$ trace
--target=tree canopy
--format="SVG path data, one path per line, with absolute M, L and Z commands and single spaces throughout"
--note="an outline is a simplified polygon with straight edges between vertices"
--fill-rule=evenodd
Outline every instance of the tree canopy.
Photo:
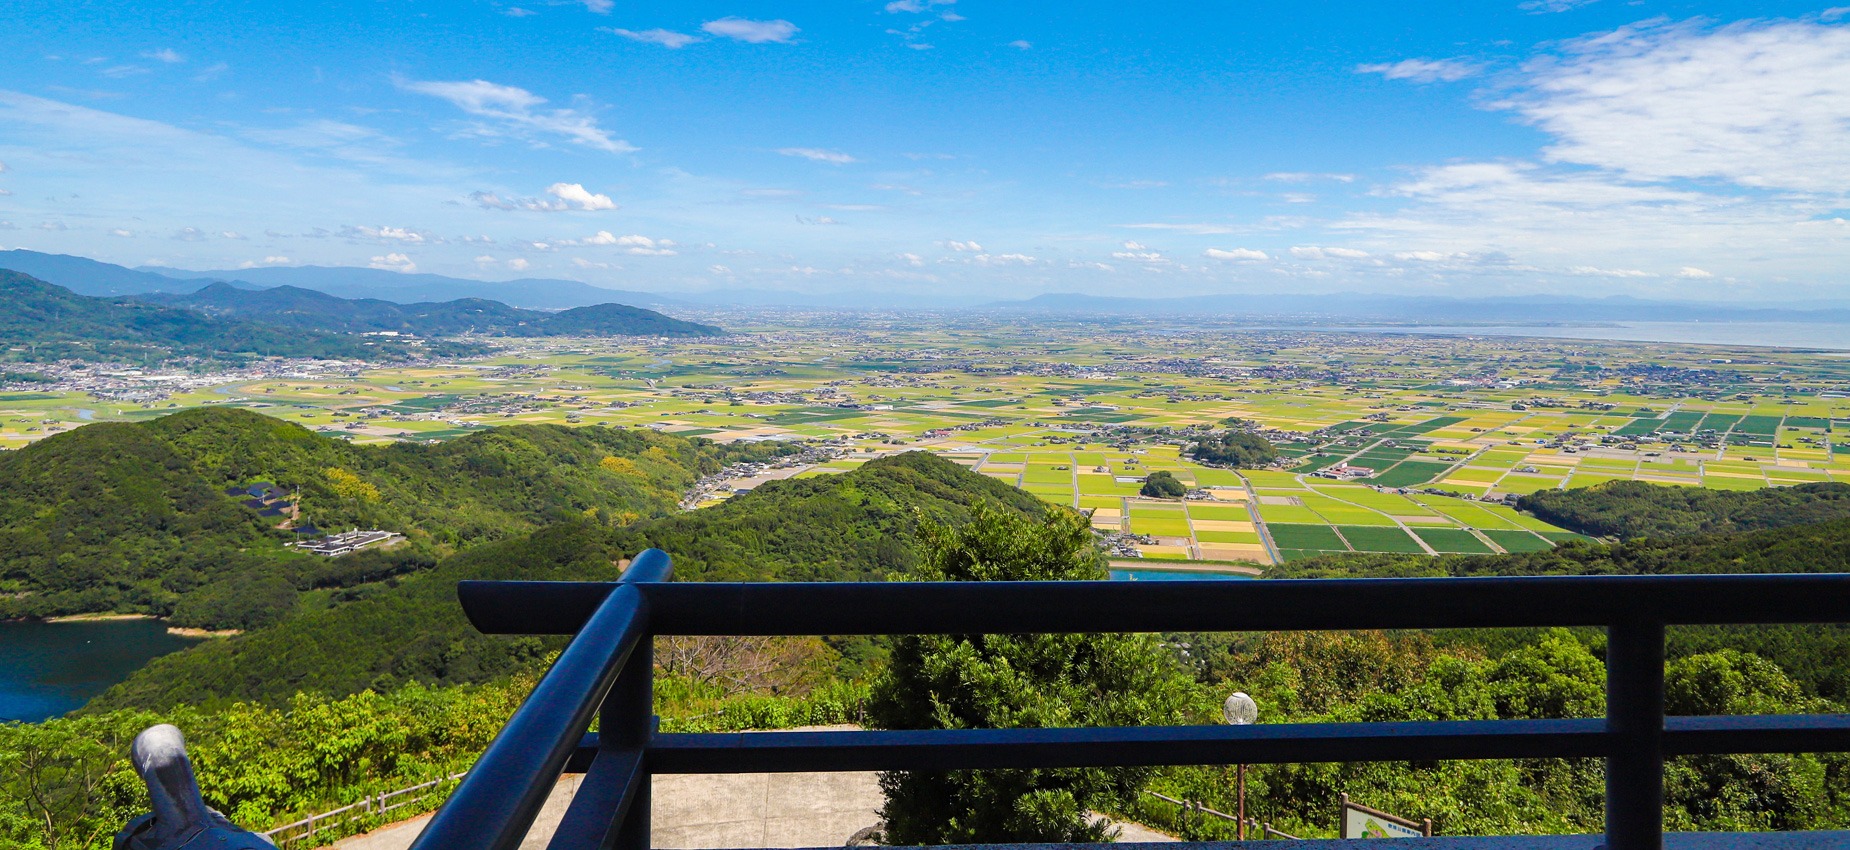
M 1149 635 L 1064 634 L 1060 635 L 934 635 L 896 638 L 888 667 L 876 683 L 867 711 L 874 725 L 890 729 L 985 728 L 1163 724 L 1180 723 L 1193 688 L 1173 656 Z M 1005 842 L 1073 842 L 1105 840 L 1105 826 L 1088 812 L 1128 805 L 1150 773 L 1146 770 L 1063 769 L 884 773 L 886 843 L 930 845 Z M 978 505 L 966 526 L 925 525 L 923 558 L 911 577 L 927 581 L 1092 580 L 1107 575 L 1084 518 L 1061 509 L 1037 519 Z

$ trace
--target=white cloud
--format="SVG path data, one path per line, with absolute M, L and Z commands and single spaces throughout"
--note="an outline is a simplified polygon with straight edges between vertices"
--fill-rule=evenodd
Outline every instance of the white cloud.
M 1243 248 L 1226 249 L 1210 248 L 1204 251 L 1204 256 L 1213 259 L 1235 261 L 1261 261 L 1270 259 L 1269 255 L 1260 250 Z
M 221 238 L 233 240 L 245 240 L 246 237 L 234 231 L 221 231 L 219 235 Z
M 1153 264 L 1164 264 L 1170 261 L 1159 252 L 1151 250 L 1144 244 L 1134 241 L 1127 241 L 1121 244 L 1124 250 L 1111 253 L 1111 257 L 1116 259 Z
M 547 193 L 576 209 L 587 211 L 604 211 L 615 210 L 619 207 L 607 195 L 591 193 L 580 184 L 554 183 L 546 189 Z
M 972 241 L 957 241 L 953 240 L 945 242 L 945 246 L 956 252 L 970 252 L 979 253 L 984 250 L 981 245 Z
M 671 49 L 678 49 L 703 40 L 693 35 L 660 28 L 638 31 L 619 28 L 606 28 L 605 31 L 634 41 L 656 44 Z
M 884 9 L 888 13 L 919 13 L 928 11 L 937 6 L 946 6 L 954 4 L 957 0 L 894 0 L 885 5 Z
M 1355 249 L 1337 247 L 1295 246 L 1289 249 L 1292 256 L 1299 259 L 1306 259 L 1319 260 L 1329 258 L 1352 259 L 1364 259 L 1370 256 L 1368 252 Z
M 852 156 L 842 152 L 817 148 L 797 147 L 786 147 L 775 151 L 784 156 L 796 157 L 833 164 L 843 164 L 852 163 L 858 161 Z
M 1700 268 L 1686 266 L 1679 269 L 1675 276 L 1679 278 L 1690 279 L 1705 279 L 1714 277 L 1713 274 Z
M 10 196 L 14 193 L 10 190 L 0 188 L 0 197 Z
M 727 17 L 703 23 L 701 29 L 709 34 L 748 43 L 788 43 L 800 29 L 788 21 L 779 19 L 766 21 L 760 21 L 734 17 Z
M 733 273 L 732 269 L 724 265 L 718 264 L 714 264 L 709 267 L 708 272 L 715 275 L 730 275 Z
M 134 235 L 131 231 L 125 229 L 117 228 L 109 231 L 110 235 L 118 237 L 128 238 Z
M 597 125 L 596 119 L 573 109 L 543 109 L 546 99 L 518 87 L 501 85 L 478 79 L 470 81 L 417 81 L 399 80 L 398 85 L 405 90 L 437 97 L 449 102 L 470 115 L 498 122 L 500 129 L 522 135 L 539 134 L 561 136 L 576 144 L 614 153 L 625 153 L 639 150 L 625 141 L 612 138 L 608 132 Z M 486 135 L 493 135 L 500 130 L 484 128 Z
M 1356 67 L 1356 73 L 1378 73 L 1391 80 L 1407 80 L 1418 83 L 1454 82 L 1475 76 L 1481 72 L 1481 67 L 1473 63 L 1457 59 L 1436 60 L 1416 58 L 1392 63 L 1364 64 Z
M 404 253 L 389 253 L 382 256 L 371 257 L 369 264 L 371 268 L 408 273 L 414 272 L 417 268 L 415 262 Z
M 1028 50 L 1032 48 L 1031 42 L 1019 39 L 1014 41 L 1009 42 L 1007 46 L 1013 47 L 1022 50 Z
M 260 261 L 246 261 L 239 264 L 238 268 L 243 269 L 247 269 L 256 268 L 264 266 L 286 265 L 291 262 L 290 258 L 283 256 L 266 256 Z
M 362 225 L 350 225 L 342 227 L 338 234 L 343 238 L 390 242 L 399 242 L 413 244 L 421 244 L 431 241 L 441 241 L 424 232 L 407 228 L 387 226 L 377 227 Z
M 1415 251 L 1397 252 L 1394 256 L 1397 260 L 1433 263 L 1464 260 L 1469 259 L 1470 255 L 1463 252 L 1444 252 L 1429 250 L 1417 250 Z
M 1123 228 L 1173 231 L 1195 235 L 1209 235 L 1230 234 L 1236 232 L 1235 228 L 1224 225 L 1204 223 L 1172 223 L 1151 222 L 1115 225 Z
M 588 11 L 598 14 L 608 14 L 613 8 L 614 4 L 614 0 L 581 0 Z
M 1284 182 L 1307 182 L 1319 180 L 1329 180 L 1344 183 L 1352 183 L 1356 178 L 1355 174 L 1342 173 L 1287 172 L 1273 172 L 1263 176 L 1264 180 Z
M 523 271 L 530 267 L 530 262 L 523 258 L 514 258 L 507 261 L 505 265 L 510 269 L 516 271 Z
M 189 226 L 177 229 L 174 233 L 171 238 L 175 240 L 193 242 L 202 241 L 206 238 L 206 234 L 202 230 Z
M 144 58 L 170 64 L 177 64 L 185 62 L 185 57 L 170 48 L 163 48 L 158 50 L 144 52 L 139 55 Z
M 1647 271 L 1632 269 L 1610 269 L 1583 265 L 1570 267 L 1567 272 L 1575 275 L 1614 278 L 1648 278 L 1657 276 Z
M 522 18 L 537 15 L 538 13 L 531 10 L 520 7 L 509 7 L 501 13 L 507 16 L 517 18 Z
M 1529 63 L 1527 91 L 1501 102 L 1558 140 L 1545 150 L 1547 159 L 1614 170 L 1636 179 L 1716 178 L 1749 187 L 1839 193 L 1850 192 L 1850 26 L 1804 21 L 1752 21 L 1711 29 L 1700 22 L 1665 23 L 1661 19 L 1568 43 L 1562 55 Z
M 675 256 L 678 252 L 673 249 L 676 243 L 666 239 L 655 239 L 641 235 L 631 235 L 617 236 L 608 231 L 600 231 L 595 234 L 582 240 L 565 240 L 558 243 L 566 245 L 575 244 L 602 246 L 614 246 L 624 249 L 624 253 L 649 256 Z
M 1518 8 L 1538 14 L 1545 13 L 1559 13 L 1569 11 L 1598 2 L 1598 0 L 1527 0 L 1519 4 Z
M 0 173 L 8 172 L 6 171 L 10 170 L 4 162 L 0 162 Z
M 924 265 L 923 259 L 918 253 L 900 253 L 898 257 L 909 265 L 919 267 Z

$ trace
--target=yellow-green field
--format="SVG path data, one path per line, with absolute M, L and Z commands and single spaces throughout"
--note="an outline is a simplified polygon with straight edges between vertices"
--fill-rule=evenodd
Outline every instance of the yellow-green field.
M 839 472 L 879 453 L 922 447 L 1060 504 L 1094 511 L 1094 526 L 1148 538 L 1135 546 L 1148 558 L 1264 563 L 1326 551 L 1491 552 L 1542 548 L 1566 534 L 1503 507 L 1401 489 L 1490 498 L 1622 479 L 1740 489 L 1850 479 L 1850 453 L 1835 450 L 1836 428 L 1850 424 L 1850 362 L 1837 355 L 1759 349 L 1551 340 L 1237 331 L 1182 333 L 1072 325 L 851 329 L 794 320 L 729 339 L 678 342 L 587 340 L 526 341 L 482 360 L 388 369 L 291 363 L 218 376 L 100 374 L 27 392 L 0 393 L 0 446 L 13 447 L 92 421 L 141 419 L 196 405 L 236 405 L 361 441 L 447 439 L 501 423 L 544 423 L 641 427 L 715 439 L 814 439 L 838 441 L 851 455 L 803 474 Z M 1231 416 L 1257 423 L 1289 457 L 1288 468 L 1242 475 L 1179 460 L 1177 429 L 1216 425 Z M 1139 478 L 1164 468 L 1214 499 L 1165 503 L 1137 498 Z M 1311 476 L 1340 463 L 1371 471 L 1358 483 Z

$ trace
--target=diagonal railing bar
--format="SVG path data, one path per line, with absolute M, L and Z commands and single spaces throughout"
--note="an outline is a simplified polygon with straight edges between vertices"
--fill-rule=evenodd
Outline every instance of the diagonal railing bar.
M 596 847 L 648 850 L 650 778 L 653 774 L 1002 768 L 1458 759 L 1599 757 L 1607 763 L 1608 850 L 1657 850 L 1663 846 L 1663 761 L 1666 756 L 1717 753 L 1850 751 L 1850 715 L 1664 717 L 1664 632 L 1666 625 L 1850 622 L 1850 574 L 1317 580 L 1199 583 L 1026 582 L 721 584 L 668 583 L 668 557 L 649 549 L 618 582 L 463 582 L 458 593 L 471 620 L 482 632 L 577 635 L 414 847 L 514 850 L 563 767 L 588 771 L 551 845 L 559 850 Z M 1607 717 L 1586 719 L 1167 727 L 658 734 L 653 729 L 649 640 L 652 635 L 819 635 L 1331 630 L 1598 625 L 1607 629 Z M 599 713 L 601 733 L 585 734 L 593 713 Z

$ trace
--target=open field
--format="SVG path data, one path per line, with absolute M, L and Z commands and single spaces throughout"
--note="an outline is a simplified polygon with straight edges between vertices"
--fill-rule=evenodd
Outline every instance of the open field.
M 882 453 L 918 448 L 935 451 L 1053 502 L 1094 511 L 1094 526 L 1152 540 L 1133 544 L 1148 558 L 1264 563 L 1326 551 L 1494 552 L 1546 547 L 1562 533 L 1498 505 L 1403 490 L 1486 498 L 1620 480 L 1738 489 L 1850 479 L 1850 454 L 1835 448 L 1836 429 L 1850 423 L 1850 361 L 1835 355 L 1780 350 L 1551 340 L 1228 330 L 1151 334 L 1134 327 L 962 325 L 890 330 L 866 316 L 849 328 L 828 317 L 781 316 L 778 326 L 755 326 L 743 315 L 704 317 L 749 333 L 719 340 L 524 340 L 488 359 L 390 369 L 296 362 L 222 376 L 90 373 L 89 393 L 56 383 L 0 394 L 0 446 L 13 447 L 87 422 L 143 418 L 194 405 L 237 405 L 362 441 L 447 439 L 489 426 L 518 422 L 649 428 L 718 440 L 826 440 L 839 445 L 845 456 L 801 474 L 841 472 Z M 1287 469 L 1238 473 L 1180 460 L 1175 429 L 1216 425 L 1231 416 L 1258 423 L 1290 459 Z M 1215 498 L 1185 504 L 1138 499 L 1140 478 L 1162 468 Z M 1339 465 L 1367 469 L 1359 483 L 1312 476 Z

